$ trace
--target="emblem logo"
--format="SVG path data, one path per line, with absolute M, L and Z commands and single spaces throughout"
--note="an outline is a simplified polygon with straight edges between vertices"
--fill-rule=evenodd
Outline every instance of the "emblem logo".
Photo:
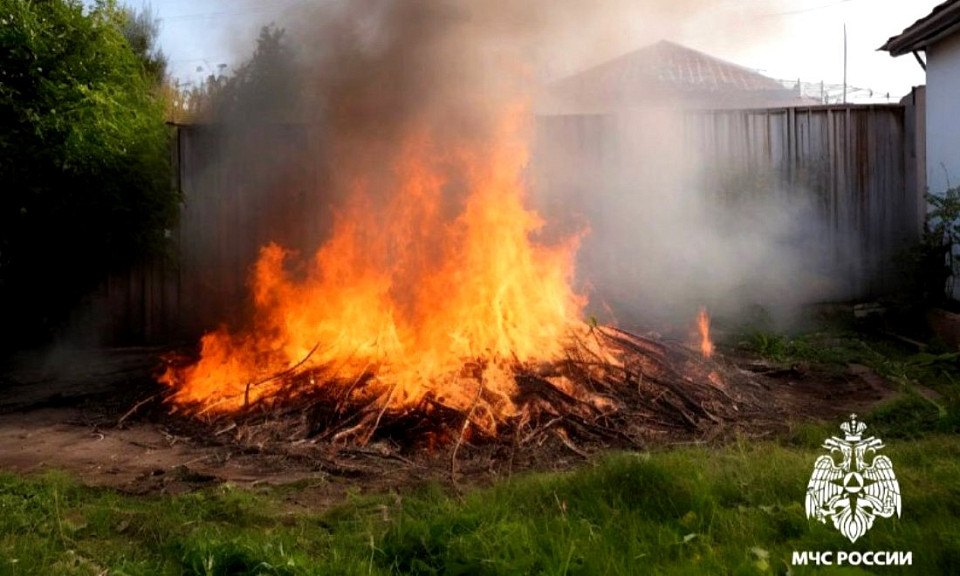
M 831 452 L 817 458 L 807 489 L 806 500 L 806 516 L 826 523 L 828 518 L 832 520 L 834 527 L 853 543 L 871 528 L 876 517 L 890 518 L 895 513 L 899 518 L 901 511 L 901 499 L 900 488 L 890 460 L 887 456 L 876 454 L 884 446 L 880 439 L 872 436 L 865 438 L 861 437 L 867 425 L 857 420 L 857 414 L 851 414 L 849 420 L 839 426 L 845 435 L 843 439 L 832 437 L 826 440 L 822 447 Z

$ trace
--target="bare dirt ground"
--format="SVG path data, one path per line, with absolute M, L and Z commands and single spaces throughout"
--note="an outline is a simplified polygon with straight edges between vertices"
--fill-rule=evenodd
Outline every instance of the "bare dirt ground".
M 719 442 L 732 435 L 767 436 L 785 431 L 788 421 L 835 419 L 852 411 L 865 411 L 896 396 L 896 387 L 864 366 L 830 367 L 777 365 L 730 351 L 721 351 L 710 363 L 711 374 L 722 374 L 725 390 L 745 406 L 734 419 L 719 423 L 709 434 L 680 426 L 653 427 L 637 444 L 576 444 L 560 433 L 545 435 L 522 451 L 505 449 L 502 445 L 465 442 L 453 464 L 449 448 L 417 447 L 414 451 L 402 449 L 388 438 L 378 438 L 363 446 L 319 444 L 306 437 L 270 442 L 237 442 L 237 426 L 221 422 L 206 424 L 174 413 L 158 399 L 161 388 L 154 379 L 163 349 L 132 348 L 94 351 L 69 350 L 19 355 L 0 367 L 0 472 L 35 473 L 48 469 L 66 469 L 86 483 L 139 494 L 179 493 L 221 481 L 250 486 L 262 483 L 284 484 L 298 481 L 317 489 L 313 498 L 330 501 L 347 490 L 375 491 L 432 480 L 484 483 L 522 469 L 567 469 L 608 448 L 653 448 L 676 444 Z

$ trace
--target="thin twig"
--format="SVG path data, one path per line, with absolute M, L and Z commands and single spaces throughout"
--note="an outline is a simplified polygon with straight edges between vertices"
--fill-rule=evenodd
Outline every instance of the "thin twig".
M 139 408 L 153 400 L 159 396 L 163 395 L 163 391 L 150 396 L 143 400 L 137 403 L 127 412 L 118 420 L 116 426 L 119 428 L 121 428 L 125 420 L 130 416 L 136 412 Z
M 349 396 L 366 374 L 367 369 L 371 366 L 372 362 L 367 362 L 367 363 L 353 382 L 345 391 L 339 400 L 334 410 L 334 414 L 339 414 L 345 402 L 348 400 Z
M 554 429 L 554 433 L 567 448 L 578 455 L 586 459 L 589 459 L 589 454 L 578 448 L 569 438 L 563 429 L 559 428 L 560 429 Z
M 258 386 L 276 379 L 281 378 L 293 372 L 308 361 L 311 356 L 315 353 L 321 343 L 318 341 L 302 360 L 290 367 L 280 372 L 274 374 L 268 377 L 255 382 L 250 383 L 247 385 L 247 389 Z
M 373 413 L 372 412 L 366 413 L 359 423 L 348 429 L 342 430 L 334 434 L 331 439 L 332 442 L 336 442 L 342 438 L 348 436 L 364 427 L 373 417 Z
M 399 386 L 399 382 L 392 386 L 374 423 L 368 434 L 366 434 L 361 443 L 361 446 L 366 444 L 372 437 L 378 427 L 381 420 L 384 414 L 389 407 L 394 393 Z
M 424 465 L 404 457 L 402 455 L 388 451 L 382 451 L 360 448 L 345 448 L 340 450 L 340 453 L 374 457 L 384 459 L 390 459 L 399 461 L 413 468 L 424 468 Z
M 520 442 L 521 445 L 526 444 L 532 440 L 535 437 L 543 433 L 551 427 L 562 420 L 563 420 L 563 416 L 557 416 L 552 419 L 542 426 L 534 430 L 524 438 Z
M 253 382 L 248 382 L 245 386 L 243 394 L 244 398 L 244 408 L 249 407 L 249 391 L 252 388 L 282 377 L 291 373 L 304 364 L 315 352 L 319 346 L 319 341 L 305 357 L 296 364 L 280 372 L 275 373 L 269 377 Z M 242 394 L 239 393 L 235 394 L 222 396 L 219 400 L 206 406 L 195 414 L 199 416 L 207 412 L 218 405 L 237 397 Z

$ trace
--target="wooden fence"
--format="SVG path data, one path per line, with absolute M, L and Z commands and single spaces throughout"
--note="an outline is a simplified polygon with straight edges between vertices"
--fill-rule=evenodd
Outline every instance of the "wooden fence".
M 915 113 L 912 107 L 897 105 L 878 106 L 829 106 L 801 109 L 707 112 L 688 115 L 687 124 L 691 142 L 700 143 L 700 159 L 746 166 L 753 170 L 772 169 L 788 188 L 808 195 L 831 237 L 831 247 L 846 242 L 853 251 L 846 255 L 849 274 L 843 296 L 850 299 L 876 297 L 897 287 L 902 269 L 896 263 L 897 254 L 919 238 L 924 213 L 923 190 L 917 180 L 908 178 L 908 166 L 916 162 L 915 135 L 908 133 L 907 115 Z
M 216 125 L 178 126 L 173 150 L 177 184 L 185 197 L 177 228 L 171 231 L 173 250 L 168 259 L 142 264 L 131 270 L 115 274 L 102 283 L 92 302 L 96 338 L 103 343 L 162 343 L 193 339 L 240 314 L 246 302 L 246 287 L 251 268 L 261 247 L 272 241 L 289 246 L 305 245 L 312 238 L 317 238 L 325 223 L 310 214 L 319 214 L 319 198 L 312 192 L 322 185 L 322 175 L 316 164 L 300 161 L 310 155 L 308 147 L 315 145 L 305 127 L 297 125 L 266 125 L 246 127 L 240 134 Z
M 310 245 L 330 223 L 321 217 L 322 195 L 315 193 L 327 179 L 322 166 L 301 159 L 320 152 L 320 144 L 303 125 L 251 128 L 239 139 L 219 128 L 207 126 L 179 126 L 174 153 L 179 183 L 186 200 L 178 229 L 172 231 L 176 253 L 167 261 L 146 264 L 106 280 L 95 295 L 92 309 L 99 342 L 110 344 L 151 343 L 190 340 L 238 314 L 244 304 L 247 278 L 260 246 L 272 240 L 288 245 Z M 828 106 L 797 109 L 697 111 L 684 114 L 683 141 L 699 165 L 735 165 L 749 171 L 771 171 L 786 184 L 811 196 L 836 237 L 855 237 L 860 260 L 851 274 L 847 298 L 873 297 L 893 287 L 897 274 L 890 261 L 896 251 L 918 238 L 923 215 L 922 154 L 922 109 L 913 99 L 901 105 L 869 106 Z M 625 138 L 615 117 L 594 115 L 539 118 L 537 140 L 569 143 L 561 148 L 572 157 L 547 164 L 573 166 L 574 170 L 619 170 L 627 160 L 617 142 Z M 570 194 L 539 197 L 550 213 L 563 214 Z M 563 180 L 547 174 L 542 180 L 548 187 Z
M 604 211 L 592 174 L 613 172 L 626 173 L 631 180 L 657 183 L 662 171 L 691 174 L 685 185 L 703 187 L 703 180 L 711 180 L 726 193 L 749 193 L 743 188 L 757 187 L 762 195 L 776 188 L 800 196 L 814 208 L 808 216 L 816 220 L 817 232 L 830 236 L 825 243 L 834 253 L 835 297 L 846 300 L 875 298 L 899 287 L 902 274 L 895 257 L 919 239 L 924 218 L 923 143 L 922 93 L 909 96 L 899 105 L 845 105 L 756 110 L 721 110 L 691 111 L 680 114 L 680 118 L 655 124 L 663 112 L 648 111 L 637 116 L 574 115 L 543 118 L 539 136 L 552 155 L 568 158 L 551 172 L 564 210 L 575 210 L 588 216 Z M 616 198 L 608 212 L 617 210 L 622 203 Z M 652 123 L 645 138 L 636 136 Z M 570 165 L 569 174 L 555 174 Z M 631 194 L 629 186 L 618 193 Z

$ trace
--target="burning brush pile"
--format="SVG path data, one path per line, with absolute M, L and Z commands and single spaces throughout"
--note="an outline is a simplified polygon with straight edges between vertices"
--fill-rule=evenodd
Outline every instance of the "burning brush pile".
M 578 452 L 591 445 L 634 446 L 662 433 L 701 437 L 719 432 L 742 407 L 742 400 L 726 386 L 722 367 L 683 344 L 647 339 L 582 320 L 586 300 L 571 287 L 579 235 L 547 243 L 540 217 L 525 206 L 532 117 L 530 98 L 500 77 L 516 75 L 500 56 L 495 69 L 483 62 L 479 33 L 465 28 L 483 26 L 483 15 L 452 19 L 457 3 L 436 14 L 434 3 L 395 2 L 382 14 L 379 42 L 358 52 L 354 40 L 336 43 L 346 25 L 315 35 L 335 44 L 317 52 L 331 56 L 321 85 L 311 85 L 325 103 L 323 122 L 330 134 L 326 159 L 304 158 L 304 162 L 327 162 L 338 197 L 332 232 L 312 255 L 271 244 L 263 247 L 251 276 L 252 318 L 241 330 L 220 329 L 203 336 L 198 357 L 171 361 L 163 378 L 172 408 L 227 431 L 240 444 L 303 441 L 332 446 L 355 446 L 386 439 L 401 447 L 479 445 L 534 446 L 551 438 Z M 336 62 L 350 62 L 350 68 L 330 71 Z
M 623 445 L 637 444 L 657 432 L 682 431 L 699 435 L 716 433 L 736 411 L 738 402 L 725 389 L 720 368 L 707 360 L 711 349 L 706 331 L 702 351 L 640 337 L 580 320 L 584 300 L 570 288 L 577 238 L 548 247 L 532 240 L 541 225 L 537 215 L 523 206 L 526 114 L 520 109 L 506 116 L 494 142 L 444 153 L 426 136 L 412 136 L 392 168 L 401 179 L 396 194 L 387 205 L 375 206 L 359 182 L 331 237 L 298 272 L 288 269 L 289 254 L 277 244 L 263 248 L 251 283 L 256 313 L 251 328 L 237 334 L 224 329 L 205 335 L 197 362 L 173 362 L 161 379 L 172 388 L 168 399 L 177 409 L 211 422 L 241 422 L 236 438 L 245 442 L 305 439 L 363 445 L 381 436 L 403 445 L 448 443 L 458 447 L 465 440 L 525 444 L 551 434 L 573 449 L 581 442 Z M 452 219 L 442 217 L 440 207 L 448 177 L 437 165 L 462 177 L 468 190 L 462 211 Z M 701 330 L 707 330 L 706 316 L 700 315 Z

